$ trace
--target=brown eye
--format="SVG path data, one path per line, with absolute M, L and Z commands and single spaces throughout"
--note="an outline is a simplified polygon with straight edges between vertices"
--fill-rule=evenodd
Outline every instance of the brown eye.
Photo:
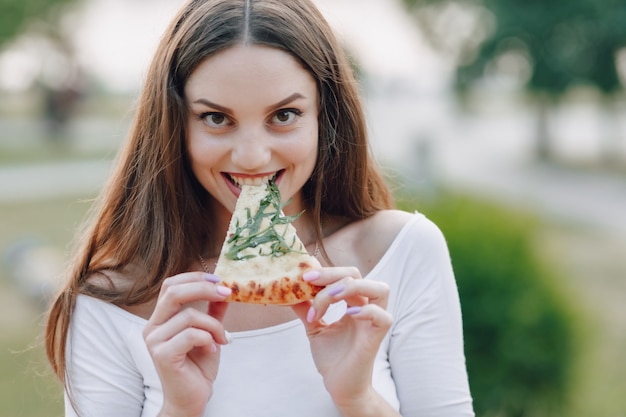
M 224 115 L 220 114 L 212 114 L 210 117 L 210 122 L 214 124 L 218 125 L 222 124 L 225 120 L 225 119 Z
M 208 113 L 203 113 L 200 117 L 208 126 L 213 127 L 222 127 L 226 126 L 230 124 L 230 120 L 227 116 L 222 113 L 216 112 L 206 112 Z
M 279 125 L 288 125 L 292 123 L 302 114 L 299 110 L 293 109 L 283 109 L 275 113 L 272 119 L 272 123 Z
M 276 117 L 279 122 L 288 122 L 292 116 L 293 114 L 289 112 L 285 111 L 281 112 L 279 112 L 276 116 Z

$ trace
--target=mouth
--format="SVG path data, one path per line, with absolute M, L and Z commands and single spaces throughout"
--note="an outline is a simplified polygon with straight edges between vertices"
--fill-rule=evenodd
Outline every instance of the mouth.
M 276 182 L 284 170 L 280 170 L 271 175 L 253 176 L 246 176 L 226 173 L 222 173 L 223 177 L 231 184 L 238 189 L 241 190 L 242 186 L 245 185 L 259 186 L 263 184 L 269 184 L 271 180 L 272 182 Z

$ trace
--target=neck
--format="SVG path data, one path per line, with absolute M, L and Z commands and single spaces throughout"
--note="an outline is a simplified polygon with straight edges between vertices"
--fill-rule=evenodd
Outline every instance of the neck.
M 317 243 L 317 237 L 315 225 L 312 214 L 308 211 L 304 211 L 300 217 L 293 222 L 293 226 L 295 227 L 297 234 L 301 241 L 307 246 Z

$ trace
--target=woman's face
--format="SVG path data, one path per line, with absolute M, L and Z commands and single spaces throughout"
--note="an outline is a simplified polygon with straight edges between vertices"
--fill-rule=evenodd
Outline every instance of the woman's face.
M 269 47 L 240 44 L 220 52 L 203 61 L 192 73 L 185 87 L 186 101 L 189 109 L 187 146 L 192 169 L 197 179 L 219 203 L 232 212 L 239 194 L 241 184 L 267 181 L 274 178 L 281 192 L 283 201 L 293 198 L 292 203 L 284 209 L 289 213 L 302 210 L 301 188 L 312 174 L 316 161 L 318 145 L 318 101 L 316 84 L 313 78 L 294 57 L 283 51 Z

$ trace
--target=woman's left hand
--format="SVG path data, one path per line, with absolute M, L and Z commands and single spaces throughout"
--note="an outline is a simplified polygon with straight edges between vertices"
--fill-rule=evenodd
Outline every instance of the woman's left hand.
M 323 377 L 326 388 L 337 405 L 350 407 L 363 399 L 371 393 L 371 383 L 374 361 L 381 343 L 391 326 L 393 319 L 386 310 L 390 288 L 385 283 L 362 279 L 358 269 L 351 267 L 329 267 L 308 273 L 306 277 L 312 284 L 326 286 L 313 300 L 294 305 L 292 308 L 304 323 L 310 341 L 312 353 L 317 369 Z M 329 306 L 344 299 L 348 307 L 345 315 L 339 320 L 328 325 L 321 319 Z

